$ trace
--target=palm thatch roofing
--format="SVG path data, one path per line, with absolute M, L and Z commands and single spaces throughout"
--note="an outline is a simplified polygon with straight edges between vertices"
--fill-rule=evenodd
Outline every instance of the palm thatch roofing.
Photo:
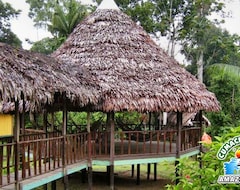
M 214 94 L 210 92 L 206 89 L 205 85 L 201 83 L 193 76 L 183 68 L 172 58 L 167 55 L 151 38 L 142 28 L 130 19 L 131 18 L 117 9 L 98 8 L 95 12 L 87 17 L 84 21 L 79 24 L 61 47 L 51 55 L 67 65 L 77 74 L 77 68 L 83 66 L 89 70 L 94 77 L 96 85 L 101 87 L 102 91 L 102 99 L 95 108 L 105 111 L 119 111 L 123 110 L 150 111 L 168 111 L 195 112 L 200 110 L 213 111 L 218 111 L 221 107 Z
M 56 98 L 56 94 L 60 96 L 64 94 L 71 102 L 83 106 L 92 103 L 97 103 L 99 92 L 97 91 L 97 87 L 92 88 L 91 83 L 85 78 L 89 78 L 88 72 L 80 67 L 78 67 L 77 74 L 78 79 L 70 76 L 68 68 L 58 62 L 51 57 L 21 49 L 18 49 L 2 43 L 0 43 L 0 108 L 1 108 L 0 112 L 7 112 L 12 111 L 16 108 L 12 102 L 19 101 L 21 106 L 23 104 L 22 99 L 26 100 L 26 108 L 30 111 L 35 111 L 42 108 L 45 104 L 52 104 Z

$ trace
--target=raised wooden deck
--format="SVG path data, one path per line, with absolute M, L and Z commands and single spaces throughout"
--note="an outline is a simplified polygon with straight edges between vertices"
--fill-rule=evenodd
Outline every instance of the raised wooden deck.
M 33 134 L 22 137 L 20 143 L 16 144 L 11 138 L 3 139 L 0 148 L 0 185 L 1 189 L 14 189 L 17 181 L 21 189 L 30 189 L 50 182 L 86 168 L 90 165 L 101 165 L 108 166 L 111 164 L 110 157 L 110 134 L 106 132 L 97 132 L 89 134 L 87 133 L 71 134 L 64 136 L 41 134 Z M 115 152 L 113 158 L 113 165 L 137 164 L 150 163 L 157 163 L 165 160 L 172 161 L 176 159 L 176 130 L 163 130 L 161 131 L 131 131 L 115 132 Z M 182 156 L 191 156 L 199 153 L 200 128 L 195 127 L 193 128 L 186 128 L 181 131 L 182 140 L 180 154 Z M 19 161 L 15 162 L 17 158 Z

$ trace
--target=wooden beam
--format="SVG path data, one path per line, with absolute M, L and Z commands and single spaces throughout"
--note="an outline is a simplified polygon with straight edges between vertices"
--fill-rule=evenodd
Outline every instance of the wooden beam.
M 85 167 L 82 171 L 81 169 L 81 173 L 82 183 L 85 183 L 86 181 L 86 177 L 87 171 Z
M 22 134 L 25 135 L 25 102 L 23 94 L 21 97 L 23 102 L 22 108 L 23 106 L 22 110 L 23 110 L 21 114 L 21 124 Z
M 137 164 L 137 185 L 140 185 L 140 164 Z
M 199 119 L 198 117 L 199 122 L 200 132 L 199 137 L 199 141 L 201 141 L 201 138 L 203 134 L 203 131 L 202 118 L 203 120 L 202 115 L 202 110 L 200 110 L 199 113 Z M 200 153 L 198 154 L 202 155 L 201 154 L 203 151 L 202 143 L 200 143 L 200 148 L 199 149 Z M 199 155 L 199 167 L 202 168 L 202 160 L 200 156 Z
M 57 190 L 56 185 L 56 180 L 55 180 L 51 182 L 51 190 Z
M 150 178 L 151 168 L 151 164 L 149 162 L 147 165 L 147 180 L 151 179 Z
M 87 112 L 87 124 L 88 140 L 88 189 L 91 190 L 93 187 L 92 166 L 92 150 L 91 135 L 91 113 L 89 112 Z
M 19 101 L 15 101 L 15 118 L 14 135 L 14 140 L 15 144 L 14 148 L 15 156 L 15 170 L 14 168 L 15 174 L 15 190 L 19 190 L 19 154 L 18 154 L 20 151 L 19 143 L 20 139 L 19 137 L 20 135 L 20 118 L 19 105 Z
M 113 190 L 114 190 L 114 165 L 115 149 L 115 133 L 114 116 L 114 112 L 110 112 L 109 115 L 110 129 L 110 189 Z
M 23 94 L 21 95 L 22 103 L 22 113 L 20 115 L 20 130 L 21 128 L 20 134 L 24 135 L 23 136 L 23 140 L 25 141 L 25 114 L 25 102 Z M 22 144 L 20 149 L 21 153 L 20 156 L 21 154 L 20 161 L 20 166 L 22 169 L 22 178 L 25 179 L 26 177 L 26 164 L 25 149 L 24 144 Z
M 179 172 L 179 168 L 178 167 L 180 155 L 181 147 L 181 137 L 182 121 L 182 114 L 181 112 L 177 112 L 177 134 L 176 149 L 176 160 L 175 162 L 176 170 L 175 172 L 177 180 L 176 178 L 176 184 L 180 183 L 179 182 L 179 181 L 178 177 L 180 176 Z
M 66 146 L 67 138 L 66 140 L 67 131 L 68 115 L 67 107 L 66 102 L 66 96 L 64 96 L 63 101 L 63 119 L 62 134 L 63 138 L 62 151 L 62 161 L 64 177 L 63 182 L 64 180 L 64 190 L 68 190 L 69 188 L 67 172 L 66 165 L 67 164 L 66 161 Z
M 157 163 L 154 163 L 154 181 L 157 181 Z
M 132 173 L 131 176 L 133 179 L 134 175 L 134 164 L 132 164 L 131 169 Z

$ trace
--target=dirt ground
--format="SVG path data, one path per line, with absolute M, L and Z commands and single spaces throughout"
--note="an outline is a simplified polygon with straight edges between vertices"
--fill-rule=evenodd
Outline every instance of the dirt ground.
M 157 181 L 154 181 L 154 177 L 152 176 L 151 175 L 149 180 L 147 180 L 147 175 L 143 173 L 141 174 L 140 181 L 140 185 L 136 185 L 136 175 L 133 179 L 131 176 L 131 172 L 129 169 L 128 171 L 120 172 L 116 173 L 114 178 L 115 188 L 117 190 L 130 190 L 128 189 L 135 190 L 143 189 L 146 190 L 159 190 L 166 189 L 164 185 L 170 184 L 172 183 L 170 179 L 165 179 L 158 177 Z M 106 173 L 102 172 L 94 172 L 93 175 L 93 190 L 105 190 L 109 189 L 109 187 Z M 83 183 L 81 173 L 77 173 L 69 177 L 69 182 L 70 190 L 87 190 L 88 188 L 88 182 Z M 57 182 L 57 188 L 58 190 L 62 190 L 63 189 L 63 185 L 62 180 L 61 180 Z

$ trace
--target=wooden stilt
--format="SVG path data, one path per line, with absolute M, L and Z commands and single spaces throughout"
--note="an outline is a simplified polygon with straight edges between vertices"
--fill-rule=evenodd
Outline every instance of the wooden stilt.
M 132 165 L 131 169 L 132 167 L 131 172 L 132 170 L 131 176 L 133 179 L 134 175 L 134 165 Z
M 147 180 L 151 179 L 150 178 L 151 169 L 151 165 L 152 164 L 148 163 L 147 168 Z
M 48 185 L 46 183 L 43 188 L 45 189 L 43 190 L 48 190 Z
M 110 169 L 110 189 L 113 190 L 114 190 L 114 164 L 115 148 L 115 136 L 114 132 L 115 134 L 114 118 L 114 112 L 110 112 L 112 113 L 109 113 L 110 123 L 110 128 L 111 126 L 110 133 L 110 164 L 111 162 Z
M 62 161 L 64 177 L 63 182 L 64 180 L 64 190 L 68 190 L 69 189 L 68 178 L 66 170 L 66 147 L 67 137 L 66 139 L 67 132 L 67 128 L 68 118 L 67 120 L 68 115 L 66 103 L 66 98 L 64 95 L 63 105 L 64 103 L 63 110 L 63 120 L 62 133 L 63 137 L 62 150 Z
M 140 185 L 140 164 L 137 164 L 137 185 Z
M 106 170 L 107 174 L 107 183 L 110 187 L 110 166 L 107 166 Z
M 179 181 L 178 177 L 180 176 L 179 172 L 179 168 L 178 167 L 180 155 L 181 147 L 181 136 L 182 120 L 182 114 L 181 112 L 177 112 L 177 134 L 176 149 L 176 159 L 175 163 L 176 169 L 175 173 L 176 177 L 176 184 L 180 183 L 179 182 Z
M 51 190 L 57 190 L 56 185 L 56 181 L 57 180 L 51 182 Z
M 81 172 L 82 183 L 85 183 L 86 182 L 86 178 L 87 170 L 85 169 L 84 168 Z
M 87 114 L 87 123 L 88 139 L 88 189 L 91 190 L 92 190 L 93 186 L 93 181 L 92 177 L 93 179 L 92 172 L 92 152 L 91 137 L 91 127 L 90 122 L 91 114 L 89 111 Z
M 201 137 L 203 133 L 202 118 L 202 112 L 200 109 L 199 114 L 199 119 L 198 117 L 199 123 L 200 131 L 199 138 L 200 136 L 199 141 L 201 141 Z M 202 168 L 202 160 L 199 154 L 198 161 L 199 159 L 199 167 Z M 200 154 L 203 152 L 203 148 L 201 142 L 200 145 Z
M 154 181 L 157 181 L 157 163 L 154 163 Z
M 20 118 L 19 107 L 19 103 L 17 100 L 15 103 L 15 118 L 14 135 L 14 143 L 15 141 L 14 152 L 16 153 L 15 156 L 15 182 L 16 180 L 15 185 L 15 190 L 19 190 L 20 189 L 19 186 L 19 173 L 18 175 L 19 171 L 19 154 L 18 154 L 20 150 L 19 144 L 20 126 Z
M 22 105 L 23 109 L 21 114 L 20 115 L 20 130 L 21 128 L 20 134 L 24 135 L 23 136 L 24 141 L 26 137 L 25 136 L 26 132 L 25 134 L 25 102 L 23 94 L 21 97 L 22 99 Z M 25 149 L 24 145 L 20 145 L 22 146 L 20 149 L 21 153 L 20 160 L 20 166 L 22 169 L 22 178 L 25 179 L 26 177 L 26 162 Z
M 87 189 L 92 190 L 93 188 L 93 182 L 92 171 L 92 167 L 88 167 L 88 186 L 89 188 Z

